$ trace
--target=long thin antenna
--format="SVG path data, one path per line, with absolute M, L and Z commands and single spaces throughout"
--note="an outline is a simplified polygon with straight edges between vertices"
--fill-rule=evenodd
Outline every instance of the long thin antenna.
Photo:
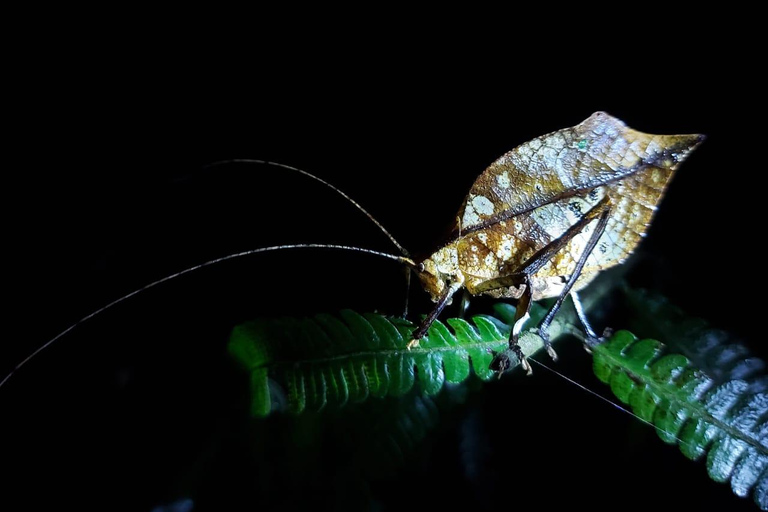
M 407 250 L 384 228 L 382 224 L 375 219 L 370 213 L 348 195 L 330 183 L 304 170 L 281 163 L 256 159 L 230 159 L 213 162 L 202 167 L 204 169 L 224 165 L 239 163 L 260 164 L 273 166 L 299 173 L 317 181 L 334 191 L 343 197 L 371 220 L 389 239 L 397 248 L 402 255 L 406 257 L 410 256 Z
M 232 254 L 204 262 L 159 279 L 131 292 L 111 302 L 82 318 L 61 332 L 38 348 L 13 368 L 0 382 L 0 388 L 22 367 L 41 352 L 81 324 L 132 297 L 142 292 L 161 284 L 202 268 L 226 261 L 263 252 L 288 249 L 328 249 L 345 250 L 376 255 L 396 261 L 414 269 L 418 268 L 414 261 L 405 256 L 395 255 L 358 247 L 332 244 L 290 244 L 258 248 Z

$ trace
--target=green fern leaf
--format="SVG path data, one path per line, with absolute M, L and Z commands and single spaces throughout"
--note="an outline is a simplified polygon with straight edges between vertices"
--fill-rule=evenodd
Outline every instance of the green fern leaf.
M 362 402 L 370 398 L 397 397 L 405 395 L 418 383 L 418 390 L 428 396 L 436 395 L 446 383 L 461 383 L 473 374 L 483 380 L 488 380 L 495 375 L 489 368 L 493 352 L 506 348 L 509 330 L 507 323 L 513 318 L 515 308 L 502 304 L 495 308 L 501 319 L 476 315 L 471 323 L 461 319 L 448 319 L 448 326 L 438 321 L 433 324 L 418 348 L 408 350 L 406 346 L 415 325 L 406 320 L 373 314 L 361 315 L 349 310 L 342 311 L 339 316 L 317 315 L 310 319 L 257 320 L 237 326 L 232 332 L 228 347 L 231 355 L 246 369 L 251 372 L 252 414 L 258 417 L 267 416 L 273 409 L 281 408 L 293 413 Z M 519 341 L 523 349 L 528 355 L 541 348 L 543 341 L 537 336 L 525 332 Z
M 760 374 L 765 374 L 765 362 L 752 355 L 739 337 L 734 334 L 712 326 L 702 319 L 689 316 L 663 296 L 638 289 L 624 288 L 623 293 L 624 299 L 632 313 L 629 317 L 629 328 L 637 334 L 664 341 L 671 351 L 680 353 L 689 358 L 696 367 L 705 372 L 717 383 L 735 379 L 752 379 Z
M 599 379 L 608 384 L 618 398 L 629 405 L 637 415 L 656 426 L 660 436 L 666 443 L 679 444 L 682 454 L 695 461 L 705 456 L 708 474 L 714 481 L 730 482 L 733 492 L 742 497 L 752 492 L 755 501 L 761 509 L 768 511 L 768 398 L 763 387 L 738 378 L 719 383 L 695 367 L 687 357 L 677 354 L 664 355 L 664 345 L 654 340 L 637 340 L 629 331 L 618 331 L 606 342 L 594 348 L 594 370 Z

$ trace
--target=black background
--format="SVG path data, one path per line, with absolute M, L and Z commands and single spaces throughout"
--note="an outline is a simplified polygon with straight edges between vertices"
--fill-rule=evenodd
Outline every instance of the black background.
M 221 159 L 258 158 L 297 166 L 328 180 L 360 202 L 412 252 L 429 250 L 451 221 L 472 181 L 496 157 L 530 138 L 580 122 L 596 110 L 605 110 L 640 130 L 653 133 L 704 133 L 709 137 L 677 174 L 640 252 L 645 261 L 634 282 L 668 295 L 677 305 L 743 337 L 752 350 L 766 357 L 761 335 L 763 172 L 763 83 L 734 55 L 749 60 L 752 47 L 735 45 L 725 57 L 700 41 L 670 41 L 666 54 L 630 45 L 612 68 L 599 54 L 597 41 L 575 43 L 554 55 L 542 48 L 500 44 L 501 54 L 480 64 L 464 46 L 397 50 L 386 44 L 354 52 L 356 37 L 285 53 L 285 40 L 243 40 L 249 59 L 229 59 L 227 48 L 209 53 L 206 44 L 189 49 L 182 44 L 136 53 L 131 43 L 99 53 L 94 40 L 73 47 L 50 44 L 17 77 L 20 92 L 13 100 L 20 113 L 9 149 L 13 168 L 5 191 L 7 212 L 9 329 L 0 359 L 4 373 L 34 349 L 85 315 L 150 282 L 212 258 L 278 243 L 342 243 L 395 252 L 386 239 L 349 205 L 327 189 L 300 176 L 266 166 L 233 165 L 204 169 L 204 165 Z M 236 452 L 242 385 L 224 355 L 228 332 L 238 322 L 263 315 L 333 312 L 343 307 L 399 313 L 404 293 L 402 273 L 395 264 L 369 256 L 321 251 L 293 251 L 247 257 L 202 270 L 133 297 L 77 328 L 24 367 L 0 391 L 3 426 L 4 499 L 19 509 L 56 504 L 104 510 L 146 510 L 175 499 L 178 482 L 195 463 L 204 467 L 196 488 L 198 509 L 255 509 L 260 494 L 247 457 Z M 372 484 L 377 507 L 464 505 L 493 510 L 529 498 L 551 506 L 585 505 L 601 511 L 631 504 L 754 510 L 754 504 L 734 497 L 728 486 L 711 482 L 702 463 L 692 463 L 658 440 L 652 429 L 541 369 L 530 379 L 516 374 L 484 387 L 465 412 L 482 418 L 491 457 L 482 489 L 464 479 L 456 447 L 461 410 L 437 432 L 427 468 L 404 470 L 404 478 Z M 576 345 L 557 367 L 596 389 L 587 357 Z M 430 305 L 420 290 L 412 290 L 412 312 L 425 313 Z M 316 504 L 331 506 L 337 498 L 319 495 Z M 422 490 L 407 498 L 407 487 Z

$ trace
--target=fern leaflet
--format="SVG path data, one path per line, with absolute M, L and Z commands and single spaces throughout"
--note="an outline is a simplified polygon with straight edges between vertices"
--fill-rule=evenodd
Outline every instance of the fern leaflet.
M 629 331 L 618 331 L 605 343 L 594 348 L 594 370 L 599 379 L 608 384 L 615 395 L 622 401 L 630 405 L 635 414 L 656 426 L 660 437 L 667 443 L 679 445 L 683 454 L 694 461 L 706 455 L 706 464 L 709 475 L 715 481 L 730 482 L 734 494 L 744 497 L 752 491 L 755 501 L 761 509 L 768 510 L 768 395 L 762 385 L 737 378 L 719 383 L 694 366 L 687 357 L 677 354 L 664 354 L 664 346 L 658 341 L 647 339 L 638 341 Z
M 436 321 L 418 348 L 407 350 L 406 345 L 415 326 L 410 321 L 369 313 L 364 315 L 348 310 L 341 311 L 339 317 L 323 314 L 306 319 L 285 318 L 256 320 L 239 325 L 232 332 L 228 347 L 230 353 L 251 373 L 252 415 L 261 417 L 267 415 L 274 409 L 284 409 L 296 414 L 306 410 L 320 410 L 329 405 L 340 407 L 348 402 L 359 403 L 371 397 L 402 396 L 417 384 L 422 392 L 428 395 L 436 395 L 446 383 L 460 383 L 473 374 L 483 380 L 490 380 L 495 374 L 489 369 L 493 351 L 505 350 L 514 307 L 500 303 L 495 310 L 500 319 L 482 315 L 473 317 L 472 323 L 457 318 L 447 319 L 447 325 Z M 542 339 L 531 333 L 524 333 L 520 340 L 524 353 L 531 354 L 543 346 Z M 531 321 L 536 321 L 543 311 L 538 307 Z M 551 330 L 557 336 L 559 325 Z

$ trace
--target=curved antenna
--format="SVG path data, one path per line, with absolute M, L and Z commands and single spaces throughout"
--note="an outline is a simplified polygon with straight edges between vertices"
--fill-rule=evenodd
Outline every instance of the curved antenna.
M 281 163 L 256 159 L 228 159 L 214 162 L 201 167 L 205 169 L 217 166 L 237 163 L 260 164 L 273 166 L 296 172 L 306 176 L 319 182 L 337 193 L 347 200 L 373 222 L 389 239 L 397 248 L 403 256 L 407 257 L 411 256 L 406 249 L 384 228 L 382 224 L 378 221 L 365 209 L 348 195 L 330 183 L 304 170 Z
M 253 249 L 217 258 L 188 268 L 154 281 L 119 298 L 111 302 L 82 318 L 58 334 L 38 348 L 13 368 L 0 382 L 0 388 L 22 367 L 41 352 L 81 324 L 128 299 L 156 286 L 202 268 L 226 261 L 259 253 L 287 249 L 335 249 L 366 253 L 383 257 L 402 263 L 412 269 L 418 268 L 414 261 L 405 256 L 395 255 L 358 247 L 332 244 L 289 244 Z

